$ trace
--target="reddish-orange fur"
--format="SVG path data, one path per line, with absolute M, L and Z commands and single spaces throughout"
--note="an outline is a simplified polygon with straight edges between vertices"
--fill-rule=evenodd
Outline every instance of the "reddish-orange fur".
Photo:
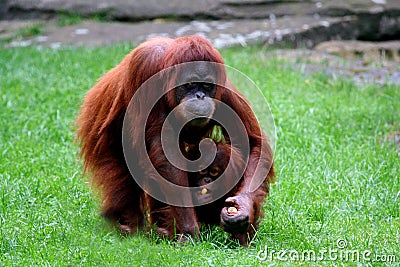
M 139 187 L 131 176 L 124 158 L 122 146 L 122 126 L 124 117 L 130 101 L 137 90 L 145 81 L 158 72 L 166 68 L 183 62 L 200 61 L 207 61 L 223 63 L 222 57 L 214 47 L 204 38 L 197 36 L 191 36 L 174 39 L 164 38 L 154 38 L 144 42 L 123 59 L 121 63 L 104 75 L 88 93 L 84 100 L 80 113 L 77 119 L 78 137 L 81 147 L 81 155 L 84 160 L 84 169 L 91 172 L 93 184 L 102 191 L 102 212 L 105 217 L 121 225 L 123 229 L 137 230 L 145 226 L 145 211 L 150 212 L 151 223 L 159 223 L 155 211 L 168 209 L 169 220 L 175 221 L 176 233 L 195 235 L 199 233 L 199 221 L 194 208 L 186 208 L 172 207 L 157 201 L 149 196 Z M 234 91 L 218 86 L 216 98 L 227 104 L 235 110 L 245 126 L 249 138 L 251 149 L 248 163 L 244 174 L 233 195 L 247 195 L 252 209 L 249 215 L 252 226 L 257 227 L 257 220 L 261 215 L 261 204 L 269 190 L 269 182 L 274 175 L 271 149 L 266 145 L 267 141 L 248 103 L 235 88 Z M 162 124 L 170 110 L 176 106 L 172 93 L 168 93 L 150 115 L 148 121 L 140 114 L 141 106 L 134 107 L 136 117 L 132 127 L 132 145 L 134 150 L 140 133 L 134 129 L 146 125 L 146 144 L 149 156 L 156 170 L 167 179 L 184 186 L 189 186 L 187 173 L 171 166 L 166 159 L 161 147 L 159 135 Z M 249 192 L 250 185 L 256 166 L 260 161 L 269 171 L 267 177 L 262 177 L 265 181 L 255 192 Z M 255 234 L 251 226 L 246 233 L 231 233 L 243 244 L 247 243 L 247 234 Z M 140 154 L 138 166 L 143 167 L 143 174 L 145 178 L 151 180 L 154 175 L 146 166 L 141 165 Z M 197 138 L 204 136 L 204 132 L 199 132 Z M 159 231 L 165 233 L 165 229 L 160 225 Z M 267 146 L 261 151 L 261 142 Z M 170 228 L 166 234 L 172 236 Z
M 245 162 L 241 153 L 238 149 L 228 144 L 217 143 L 217 152 L 214 160 L 209 167 L 218 166 L 220 172 L 216 178 L 217 180 L 223 172 L 225 176 L 235 178 L 241 176 L 241 172 L 245 166 Z M 219 186 L 224 188 L 227 193 L 223 197 L 209 204 L 201 206 L 196 207 L 196 213 L 199 219 L 199 221 L 211 224 L 219 224 L 220 220 L 219 214 L 224 206 L 225 198 L 236 195 L 235 194 L 239 189 L 237 185 L 233 189 L 229 190 L 228 185 L 221 182 Z M 194 180 L 193 183 L 201 175 L 198 173 L 189 177 L 190 181 Z M 194 184 L 190 186 L 199 186 L 198 184 Z M 232 171 L 228 172 L 229 168 L 231 170 Z M 190 177 L 192 176 L 198 176 L 196 177 Z M 208 191 L 207 194 L 211 194 Z

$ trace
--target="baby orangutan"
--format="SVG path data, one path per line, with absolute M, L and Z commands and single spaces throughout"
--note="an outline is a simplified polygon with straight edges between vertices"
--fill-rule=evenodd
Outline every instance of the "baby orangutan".
M 191 186 L 198 187 L 202 188 L 197 196 L 196 196 L 199 203 L 211 202 L 212 198 L 212 186 L 209 184 L 216 180 L 223 172 L 226 168 L 229 161 L 229 158 L 221 154 L 225 154 L 225 149 L 221 144 L 219 151 L 219 156 L 217 151 L 216 157 L 213 162 L 210 166 L 199 171 L 191 175 L 189 182 L 190 182 Z
M 199 222 L 208 224 L 219 225 L 221 222 L 221 213 L 226 205 L 225 201 L 227 197 L 232 197 L 237 190 L 237 186 L 228 189 L 226 184 L 217 181 L 223 173 L 229 177 L 239 177 L 241 171 L 245 165 L 243 158 L 238 149 L 224 142 L 215 143 L 217 149 L 215 157 L 212 163 L 207 167 L 203 168 L 199 171 L 189 173 L 189 187 L 201 187 L 193 196 L 193 203 L 209 203 L 195 207 L 196 214 Z M 153 217 L 157 219 L 157 224 L 162 226 L 157 230 L 162 234 L 167 235 L 167 233 L 174 232 L 173 228 L 175 224 L 173 220 L 170 220 L 168 214 L 171 212 L 169 208 L 162 208 L 153 212 Z M 194 160 L 199 156 L 198 145 L 186 144 L 183 150 L 184 155 L 189 159 Z M 222 197 L 217 200 L 215 194 L 216 190 L 226 192 Z M 231 165 L 230 172 L 227 171 L 228 165 Z M 226 207 L 230 209 L 235 207 Z

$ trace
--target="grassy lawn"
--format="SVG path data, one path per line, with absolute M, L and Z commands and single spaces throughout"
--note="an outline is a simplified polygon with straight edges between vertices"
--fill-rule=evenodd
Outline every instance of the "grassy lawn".
M 269 103 L 275 119 L 278 137 L 275 160 L 278 182 L 272 189 L 265 205 L 265 217 L 250 248 L 246 249 L 231 241 L 219 227 L 212 228 L 204 227 L 202 237 L 182 247 L 173 242 L 161 240 L 153 233 L 142 233 L 130 238 L 123 238 L 98 215 L 98 200 L 81 173 L 81 164 L 77 158 L 78 149 L 74 141 L 73 121 L 76 116 L 83 97 L 99 76 L 119 62 L 132 47 L 120 45 L 108 48 L 59 50 L 32 48 L 0 50 L 0 266 L 106 266 L 251 266 L 277 264 L 309 264 L 301 258 L 314 251 L 317 257 L 325 256 L 324 264 L 356 264 L 349 252 L 359 253 L 363 265 L 376 265 L 375 260 L 392 260 L 392 254 L 400 263 L 400 161 L 396 147 L 382 141 L 388 135 L 400 129 L 400 88 L 395 86 L 372 86 L 359 87 L 339 78 L 328 78 L 321 74 L 307 77 L 279 62 L 269 59 L 264 52 L 253 48 L 222 50 L 227 64 L 238 69 L 247 75 L 260 87 Z M 282 260 L 296 259 L 296 251 L 299 259 L 288 263 Z

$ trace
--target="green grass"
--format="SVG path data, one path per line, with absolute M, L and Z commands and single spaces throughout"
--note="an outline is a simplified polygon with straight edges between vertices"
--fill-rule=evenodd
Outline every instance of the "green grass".
M 85 93 L 103 73 L 118 63 L 132 47 L 120 45 L 108 48 L 52 50 L 43 48 L 0 49 L 0 266 L 186 266 L 254 266 L 273 263 L 286 265 L 310 263 L 302 261 L 286 263 L 278 259 L 261 262 L 257 259 L 258 252 L 264 249 L 289 252 L 295 250 L 300 253 L 310 250 L 317 252 L 337 249 L 337 240 L 342 239 L 347 242 L 347 248 L 338 251 L 371 251 L 371 258 L 394 254 L 400 262 L 400 161 L 395 147 L 381 141 L 389 134 L 400 128 L 400 88 L 395 86 L 372 86 L 359 87 L 339 78 L 328 78 L 319 74 L 307 77 L 279 62 L 272 60 L 262 51 L 252 48 L 223 50 L 226 63 L 248 75 L 261 89 L 270 103 L 276 124 L 278 138 L 275 161 L 279 184 L 273 186 L 265 207 L 265 217 L 250 248 L 245 249 L 233 242 L 218 228 L 204 228 L 200 240 L 194 240 L 183 247 L 173 242 L 161 240 L 153 233 L 142 233 L 130 238 L 123 238 L 98 215 L 98 200 L 81 173 L 81 164 L 77 158 L 78 149 L 74 141 L 73 123 Z M 346 264 L 345 260 L 321 262 L 329 265 Z M 376 263 L 363 261 L 363 265 Z
M 57 26 L 62 27 L 74 25 L 78 24 L 85 20 L 102 21 L 109 21 L 109 19 L 107 16 L 106 12 L 100 12 L 96 14 L 92 15 L 82 15 L 75 13 L 71 13 L 60 11 L 57 16 L 56 22 Z
M 83 18 L 83 17 L 77 14 L 66 13 L 64 12 L 59 12 L 57 19 L 57 26 L 62 27 L 68 26 L 75 25 L 82 22 Z

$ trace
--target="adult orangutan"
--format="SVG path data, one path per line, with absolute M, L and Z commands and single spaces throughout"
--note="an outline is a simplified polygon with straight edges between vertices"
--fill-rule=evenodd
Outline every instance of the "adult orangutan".
M 77 119 L 78 137 L 81 147 L 81 155 L 84 159 L 84 169 L 90 171 L 93 178 L 93 184 L 102 191 L 102 213 L 104 217 L 116 223 L 120 229 L 129 233 L 145 227 L 147 211 L 151 223 L 158 227 L 158 231 L 172 238 L 174 234 L 195 236 L 199 234 L 199 223 L 204 222 L 220 223 L 224 230 L 245 245 L 254 234 L 261 211 L 261 204 L 269 191 L 269 183 L 274 175 L 272 153 L 265 136 L 245 98 L 236 90 L 227 78 L 221 55 L 207 40 L 199 36 L 189 36 L 174 39 L 166 38 L 154 38 L 144 42 L 123 59 L 121 63 L 104 75 L 87 94 Z M 191 186 L 190 171 L 178 167 L 170 162 L 166 149 L 176 155 L 185 149 L 185 144 L 201 144 L 206 134 L 217 126 L 222 128 L 223 137 L 229 147 L 233 147 L 242 155 L 240 160 L 246 162 L 242 173 L 235 175 L 228 171 L 224 179 L 234 185 L 227 186 L 227 193 L 222 197 L 223 205 L 209 215 L 200 213 L 193 195 L 183 189 Z M 168 120 L 169 139 L 175 134 L 177 141 L 177 147 L 163 147 L 162 132 Z M 224 118 L 224 106 L 230 107 L 237 115 L 237 120 L 229 118 L 221 124 L 216 118 L 219 116 Z M 165 228 L 159 216 L 161 210 L 168 210 L 162 214 L 168 217 L 166 221 L 174 221 L 175 229 Z M 241 124 L 244 130 L 244 136 L 227 128 L 240 129 Z M 166 184 L 177 185 L 182 191 L 170 190 Z M 156 100 L 149 113 L 145 114 L 149 104 L 152 100 Z M 234 215 L 227 212 L 230 207 L 235 207 L 237 211 Z M 188 69 L 183 63 L 194 63 Z M 162 78 L 154 79 L 160 73 Z M 175 204 L 182 200 L 184 204 Z M 247 142 L 248 150 L 243 144 Z

